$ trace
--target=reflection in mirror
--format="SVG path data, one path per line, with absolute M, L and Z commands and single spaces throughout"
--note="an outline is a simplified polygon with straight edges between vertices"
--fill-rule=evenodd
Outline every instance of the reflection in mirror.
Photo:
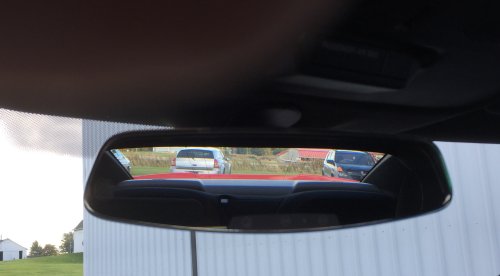
M 114 149 L 110 151 L 119 163 L 133 176 L 133 180 L 127 180 L 120 183 L 114 193 L 116 197 L 125 200 L 148 198 L 163 202 L 163 218 L 168 220 L 170 224 L 233 229 L 294 229 L 336 226 L 342 223 L 356 223 L 371 220 L 387 219 L 394 216 L 395 198 L 381 191 L 374 185 L 359 182 L 370 172 L 378 160 L 382 159 L 383 153 L 338 149 L 298 148 L 248 148 L 226 147 L 153 147 L 151 148 L 136 148 Z M 327 156 L 334 160 L 326 160 Z
M 434 147 L 416 143 L 406 147 L 398 146 L 390 155 L 377 151 L 331 147 L 230 147 L 199 145 L 159 146 L 124 147 L 122 142 L 119 146 L 104 148 L 97 159 L 87 185 L 85 196 L 86 207 L 94 214 L 105 218 L 170 227 L 219 231 L 248 231 L 252 232 L 297 231 L 334 228 L 381 222 L 422 214 L 445 206 L 450 198 L 450 190 Z
M 360 181 L 384 155 L 383 153 L 348 150 L 338 150 L 307 148 L 232 148 L 224 147 L 220 148 L 210 147 L 154 147 L 148 148 L 111 149 L 111 151 L 116 158 L 134 177 L 139 178 L 149 177 L 153 178 L 194 177 L 202 177 L 191 174 L 208 175 L 237 175 L 241 179 L 245 174 L 250 179 L 269 178 L 273 175 L 278 176 L 300 176 L 304 178 L 333 181 L 333 179 L 311 177 L 320 175 Z M 326 156 L 330 156 L 335 160 L 327 160 Z M 178 176 L 179 173 L 188 174 Z

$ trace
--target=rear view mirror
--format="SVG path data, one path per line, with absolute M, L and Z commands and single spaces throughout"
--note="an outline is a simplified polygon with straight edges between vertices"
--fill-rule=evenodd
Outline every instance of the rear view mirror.
M 87 183 L 85 193 L 85 206 L 91 213 L 102 218 L 130 223 L 152 225 L 162 227 L 214 231 L 249 232 L 304 231 L 347 227 L 372 224 L 406 218 L 438 210 L 447 205 L 451 199 L 451 190 L 439 152 L 433 143 L 405 138 L 335 134 L 324 132 L 302 131 L 222 131 L 206 130 L 188 131 L 170 130 L 163 131 L 129 132 L 111 138 L 101 149 Z M 335 154 L 336 160 L 325 160 L 329 152 Z M 325 162 L 335 162 L 336 167 L 324 166 Z

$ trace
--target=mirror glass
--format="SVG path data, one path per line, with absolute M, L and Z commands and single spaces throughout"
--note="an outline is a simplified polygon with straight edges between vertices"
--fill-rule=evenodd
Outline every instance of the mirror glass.
M 341 137 L 339 144 L 349 145 L 345 147 L 324 147 L 333 144 L 330 139 L 307 140 L 298 135 L 294 137 L 288 135 L 284 141 L 281 136 L 264 134 L 259 140 L 270 145 L 283 144 L 302 144 L 305 140 L 320 147 L 266 147 L 218 146 L 222 144 L 249 143 L 239 136 L 222 138 L 214 135 L 199 135 L 174 136 L 175 140 L 164 143 L 164 136 L 152 136 L 147 139 L 142 135 L 127 134 L 126 139 L 107 144 L 100 152 L 88 181 L 85 193 L 85 205 L 90 212 L 103 218 L 133 223 L 175 228 L 214 231 L 247 232 L 305 231 L 356 226 L 390 221 L 417 215 L 436 210 L 446 205 L 451 198 L 451 191 L 438 153 L 432 144 L 393 142 L 386 139 L 361 141 L 358 148 L 348 146 L 357 140 Z M 205 141 L 199 144 L 177 145 L 173 142 L 184 140 L 191 141 Z M 213 146 L 207 144 L 214 140 L 221 142 Z
M 127 200 L 141 198 L 148 198 L 164 201 L 163 215 L 171 225 L 210 227 L 226 229 L 303 229 L 336 226 L 342 223 L 354 223 L 387 219 L 393 217 L 395 200 L 370 184 L 361 182 L 384 156 L 384 153 L 339 149 L 303 148 L 207 147 L 184 146 L 178 147 L 121 148 L 109 150 L 123 168 L 131 174 L 132 179 L 121 182 L 115 191 L 115 196 Z M 336 161 L 329 163 L 327 158 Z

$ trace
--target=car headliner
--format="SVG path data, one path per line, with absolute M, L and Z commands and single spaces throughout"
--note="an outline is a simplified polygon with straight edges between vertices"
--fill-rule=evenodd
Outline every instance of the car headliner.
M 0 13 L 1 54 L 0 71 L 1 81 L 0 106 L 15 110 L 72 117 L 184 127 L 278 127 L 321 128 L 341 132 L 408 134 L 435 140 L 500 142 L 500 72 L 500 1 L 479 0 L 453 1 L 390 0 L 376 1 L 279 0 L 243 2 L 237 1 L 217 0 L 208 2 L 192 1 L 123 1 L 119 3 L 112 1 L 12 1 L 4 5 Z M 303 68 L 311 64 L 314 50 L 325 41 L 343 41 L 347 38 L 365 45 L 390 45 L 421 62 L 421 66 L 401 87 L 377 90 L 375 86 L 367 86 L 363 78 L 348 83 L 326 78 L 295 82 Z

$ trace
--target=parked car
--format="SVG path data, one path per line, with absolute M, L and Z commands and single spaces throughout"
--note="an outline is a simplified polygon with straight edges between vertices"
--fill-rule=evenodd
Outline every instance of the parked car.
M 128 172 L 131 172 L 132 163 L 131 162 L 121 151 L 117 149 L 114 149 L 111 151 L 113 154 L 123 166 L 123 167 L 127 169 Z
M 218 148 L 187 148 L 185 149 L 179 150 L 175 158 L 171 162 L 171 172 L 177 173 L 180 172 L 185 172 L 201 174 L 231 174 L 231 165 L 229 161 Z
M 362 180 L 375 164 L 376 162 L 372 155 L 366 152 L 357 151 L 339 150 L 331 150 L 327 155 L 323 163 L 322 175 L 352 179 L 360 181 Z

